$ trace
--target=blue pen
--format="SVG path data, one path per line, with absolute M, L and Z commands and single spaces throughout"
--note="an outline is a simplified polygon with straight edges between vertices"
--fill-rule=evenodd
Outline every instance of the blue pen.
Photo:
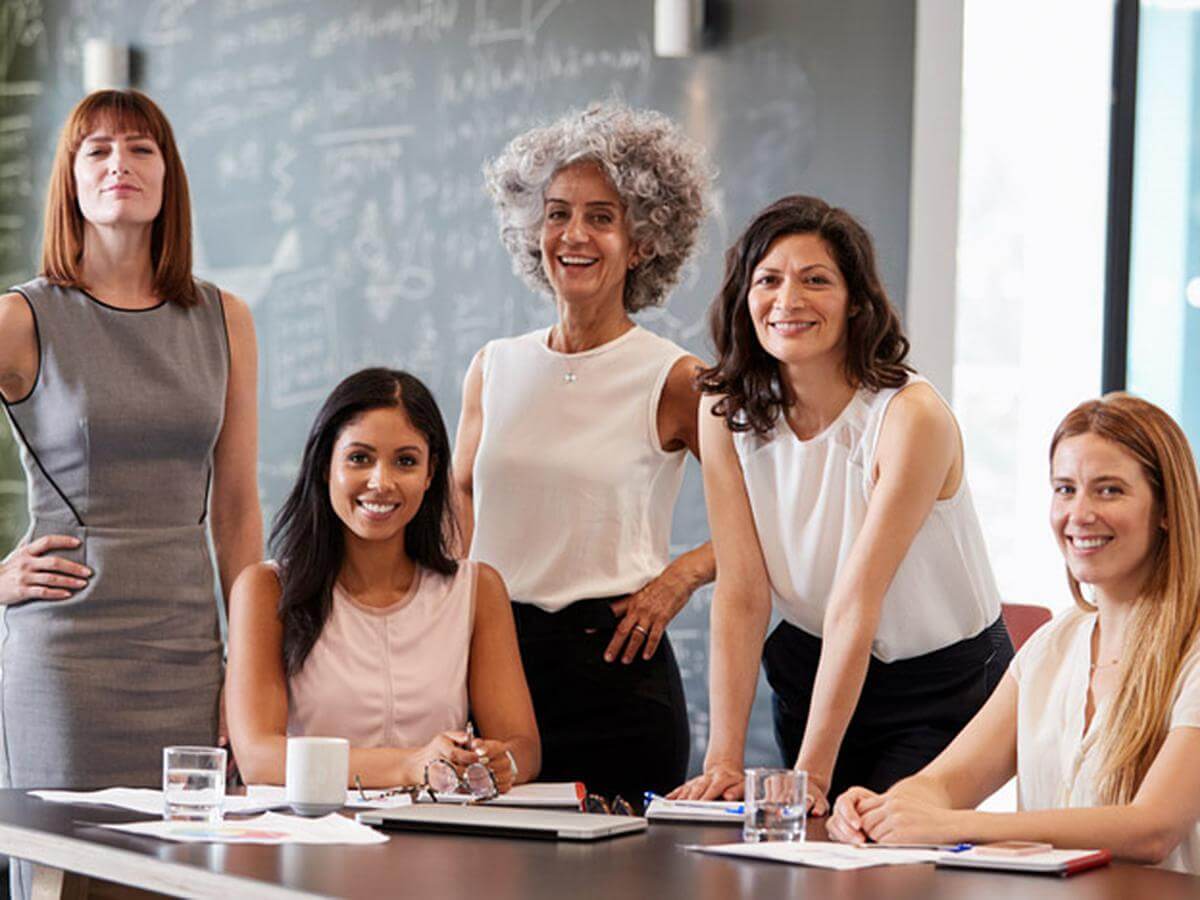
M 950 845 L 913 843 L 909 844 L 901 843 L 902 844 L 885 843 L 879 844 L 871 842 L 866 844 L 854 845 L 868 849 L 898 849 L 921 850 L 936 850 L 944 852 L 959 853 L 972 849 L 974 845 L 968 842 L 964 842 Z
M 676 807 L 713 811 L 718 809 L 711 805 L 714 801 L 694 801 L 670 800 L 647 790 L 644 794 L 644 801 L 647 806 L 654 800 L 661 800 Z M 724 807 L 718 811 L 733 815 L 744 815 L 745 809 L 743 804 Z

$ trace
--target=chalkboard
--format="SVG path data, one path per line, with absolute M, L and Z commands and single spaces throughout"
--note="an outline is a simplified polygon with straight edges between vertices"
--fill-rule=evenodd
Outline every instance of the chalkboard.
M 58 127 L 81 93 L 81 44 L 89 36 L 131 44 L 135 83 L 158 100 L 173 121 L 192 185 L 198 273 L 241 295 L 252 307 L 260 345 L 261 485 L 270 516 L 293 478 L 315 405 L 342 375 L 367 364 L 383 364 L 412 370 L 431 386 L 453 431 L 460 404 L 461 378 L 472 355 L 486 340 L 550 323 L 553 308 L 512 276 L 481 181 L 480 165 L 519 131 L 571 108 L 611 96 L 667 112 L 708 147 L 720 175 L 716 210 L 705 230 L 705 247 L 665 309 L 642 314 L 642 324 L 709 358 L 703 313 L 719 282 L 722 252 L 752 212 L 786 192 L 816 193 L 859 214 L 877 238 L 885 281 L 902 307 L 906 271 L 914 27 L 913 0 L 744 0 L 708 3 L 714 19 L 709 48 L 687 60 L 654 57 L 650 0 L 3 0 L 0 28 L 0 270 L 6 286 L 34 273 L 44 189 Z M 694 734 L 693 769 L 701 764 L 707 731 L 707 622 L 710 591 L 700 592 L 670 628 L 686 681 Z M 691 466 L 677 512 L 672 542 L 678 552 L 705 540 L 707 531 L 698 471 Z M 755 763 L 777 759 L 762 685 L 746 756 Z M 0 472 L 0 525 L 19 519 L 20 481 L 10 460 Z

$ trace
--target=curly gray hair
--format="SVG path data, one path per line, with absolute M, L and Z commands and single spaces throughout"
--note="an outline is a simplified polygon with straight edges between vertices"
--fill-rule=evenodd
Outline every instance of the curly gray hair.
M 681 268 L 697 247 L 700 225 L 709 209 L 712 173 L 704 150 L 667 117 L 654 111 L 633 109 L 614 101 L 571 112 L 551 124 L 525 132 L 512 140 L 498 158 L 484 164 L 486 186 L 495 203 L 501 241 L 513 258 L 513 271 L 535 290 L 553 293 L 543 267 L 540 243 L 545 190 L 557 172 L 581 160 L 595 162 L 603 169 L 623 203 L 630 239 L 643 261 L 627 274 L 623 303 L 629 312 L 663 304 L 669 290 L 677 284 Z

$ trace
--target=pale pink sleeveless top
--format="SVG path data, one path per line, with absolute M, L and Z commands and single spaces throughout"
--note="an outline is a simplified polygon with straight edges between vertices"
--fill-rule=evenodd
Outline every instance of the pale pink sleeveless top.
M 465 728 L 468 711 L 468 657 L 474 617 L 476 563 L 463 561 L 455 575 L 443 575 L 421 567 L 407 596 L 388 607 L 375 608 L 359 604 L 339 586 L 334 588 L 332 612 L 300 672 L 288 681 L 288 735 L 345 737 L 353 747 L 411 747 L 425 744 L 438 732 Z

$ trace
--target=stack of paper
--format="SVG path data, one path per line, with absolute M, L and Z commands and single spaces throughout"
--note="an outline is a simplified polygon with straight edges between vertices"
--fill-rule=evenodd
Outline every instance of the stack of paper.
M 320 818 L 305 818 L 268 812 L 258 817 L 235 821 L 224 821 L 214 824 L 156 820 L 123 824 L 97 824 L 101 827 L 122 832 L 180 842 L 278 844 L 377 844 L 387 842 L 387 836 L 336 813 Z
M 104 805 L 162 817 L 164 809 L 162 791 L 150 789 L 114 787 L 92 791 L 46 790 L 29 790 L 29 794 L 49 802 Z M 228 795 L 224 799 L 223 812 L 243 815 L 263 812 L 284 804 L 282 796 L 277 801 L 249 796 Z
M 848 870 L 880 866 L 937 862 L 944 854 L 939 850 L 923 850 L 892 848 L 877 845 L 857 846 L 836 843 L 811 841 L 801 842 L 738 843 L 715 845 L 691 845 L 687 849 L 704 853 L 760 859 L 797 865 L 839 870 Z

